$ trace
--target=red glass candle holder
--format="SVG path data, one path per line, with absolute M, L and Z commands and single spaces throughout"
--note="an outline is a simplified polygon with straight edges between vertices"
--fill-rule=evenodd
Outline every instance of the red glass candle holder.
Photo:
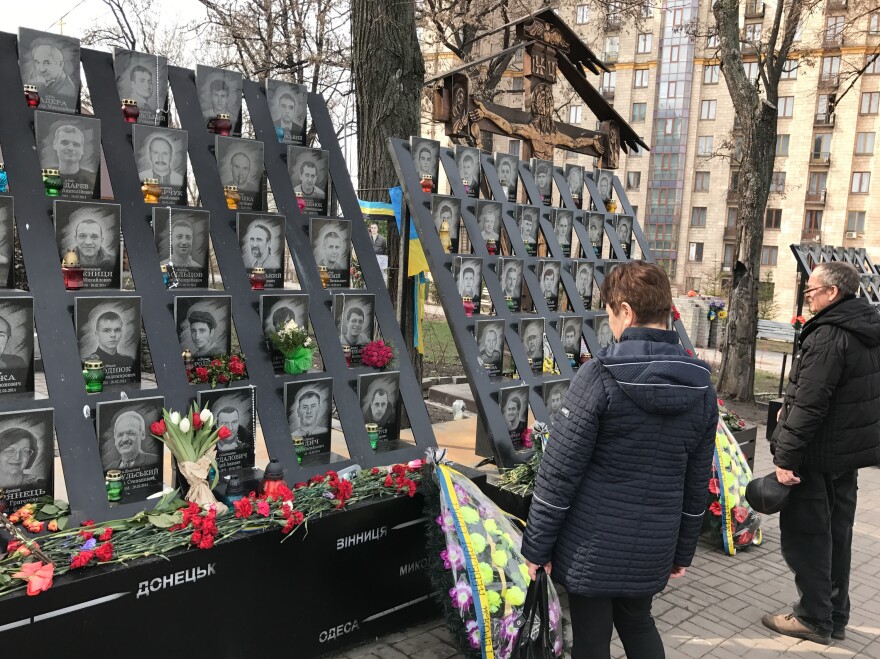
M 66 253 L 62 261 L 62 271 L 64 278 L 65 288 L 68 290 L 78 290 L 82 288 L 83 284 L 83 267 L 79 264 L 78 255 L 72 250 Z
M 350 367 L 352 359 L 352 354 L 351 347 L 346 344 L 343 348 L 344 357 L 346 362 L 346 365 Z
M 486 245 L 487 245 L 488 254 L 494 256 L 497 252 L 497 245 L 495 240 L 488 240 Z
M 195 362 L 193 358 L 190 350 L 186 349 L 181 353 L 185 368 L 185 371 L 188 379 L 193 372 L 195 367 Z
M 288 488 L 284 480 L 284 475 L 283 468 L 280 463 L 276 458 L 270 458 L 270 462 L 264 471 L 264 476 L 260 486 L 261 494 L 274 499 L 279 499 L 281 495 L 281 488 Z
M 130 99 L 121 99 L 121 108 L 124 119 L 127 123 L 136 123 L 140 113 L 136 100 Z
M 252 290 L 264 290 L 265 285 L 267 278 L 265 268 L 257 266 L 252 269 L 249 277 Z
M 24 85 L 24 94 L 28 108 L 35 108 L 39 107 L 41 101 L 39 92 L 36 86 L 32 85 Z
M 462 300 L 463 306 L 467 317 L 472 317 L 475 306 L 473 299 L 469 297 L 463 297 Z
M 424 175 L 420 182 L 422 190 L 425 194 L 431 194 L 433 190 L 434 186 L 433 177 L 430 175 Z
M 222 136 L 229 136 L 232 129 L 232 124 L 230 115 L 221 113 L 216 116 L 209 119 L 207 126 L 208 130 L 213 133 Z

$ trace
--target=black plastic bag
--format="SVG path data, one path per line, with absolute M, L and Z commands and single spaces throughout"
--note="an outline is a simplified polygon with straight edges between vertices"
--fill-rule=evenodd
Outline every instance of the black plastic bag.
M 549 578 L 543 568 L 538 568 L 536 579 L 531 582 L 527 592 L 523 610 L 523 624 L 512 653 L 509 659 L 555 659 L 560 655 L 556 651 L 551 635 L 550 612 L 550 600 L 548 594 Z

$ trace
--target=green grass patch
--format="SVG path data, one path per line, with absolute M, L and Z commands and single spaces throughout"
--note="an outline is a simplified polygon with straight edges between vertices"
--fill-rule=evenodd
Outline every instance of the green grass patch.
M 450 364 L 459 360 L 458 353 L 455 347 L 450 327 L 445 320 L 426 320 L 422 323 L 424 343 L 424 358 L 425 362 L 444 364 Z

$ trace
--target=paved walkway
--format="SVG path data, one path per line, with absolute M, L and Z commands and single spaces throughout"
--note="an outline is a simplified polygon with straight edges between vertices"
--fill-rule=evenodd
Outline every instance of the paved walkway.
M 665 644 L 668 658 L 769 659 L 776 657 L 858 657 L 880 659 L 880 552 L 876 549 L 880 541 L 880 468 L 868 468 L 860 472 L 859 505 L 854 537 L 851 587 L 852 615 L 846 641 L 823 646 L 778 635 L 763 627 L 759 621 L 765 612 L 784 612 L 797 597 L 792 578 L 780 555 L 778 516 L 763 517 L 764 545 L 728 558 L 703 541 L 693 564 L 684 579 L 673 582 L 655 601 L 653 610 Z M 456 649 L 442 619 L 437 618 L 419 626 L 397 632 L 342 654 L 329 655 L 340 659 L 441 659 L 464 657 Z M 766 441 L 760 439 L 755 472 L 763 475 L 772 467 Z M 613 658 L 626 657 L 616 637 L 611 648 Z M 763 437 L 763 429 L 759 429 L 759 438 Z

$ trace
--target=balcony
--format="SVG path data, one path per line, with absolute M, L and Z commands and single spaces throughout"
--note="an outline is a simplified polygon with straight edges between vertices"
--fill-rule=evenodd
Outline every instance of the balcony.
M 843 10 L 847 9 L 848 5 L 848 0 L 827 0 L 826 10 L 829 11 Z
M 601 95 L 607 100 L 614 99 L 615 95 L 615 86 L 601 86 L 600 91 Z
M 605 32 L 619 32 L 622 26 L 622 18 L 618 15 L 607 15 L 605 22 Z
M 821 228 L 814 228 L 806 229 L 802 229 L 801 242 L 821 242 Z
M 824 205 L 826 201 L 827 192 L 826 188 L 822 190 L 817 192 L 812 192 L 808 191 L 805 195 L 805 203 L 813 205 Z
M 819 83 L 819 88 L 825 90 L 834 90 L 838 89 L 840 82 L 840 76 L 836 73 L 827 73 L 823 72 L 820 76 Z
M 832 113 L 817 113 L 814 118 L 814 126 L 829 127 L 833 127 L 835 124 L 835 115 Z
M 840 49 L 844 43 L 844 36 L 842 32 L 835 30 L 833 31 L 826 31 L 823 36 L 823 48 L 830 49 Z
M 738 201 L 741 194 L 741 190 L 737 187 L 730 187 L 727 189 L 726 196 L 728 202 L 734 201 Z
M 723 235 L 724 240 L 734 240 L 737 236 L 737 231 L 736 227 L 725 227 Z
M 756 2 L 750 2 L 746 5 L 745 14 L 745 19 L 758 18 L 763 18 L 765 14 L 764 4 L 761 0 Z
M 613 50 L 611 51 L 606 51 L 603 55 L 603 60 L 606 64 L 611 63 L 617 63 L 619 56 L 619 50 Z
M 814 167 L 830 167 L 830 160 L 831 156 L 830 152 L 811 152 L 809 164 Z

